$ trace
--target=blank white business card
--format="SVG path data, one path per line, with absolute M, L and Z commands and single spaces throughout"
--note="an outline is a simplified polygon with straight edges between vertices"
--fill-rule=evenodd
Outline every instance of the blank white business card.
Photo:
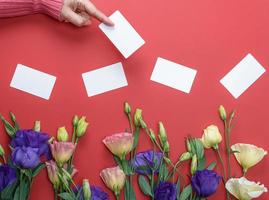
M 153 72 L 151 76 L 151 80 L 159 83 L 187 93 L 189 93 L 191 89 L 194 80 L 197 72 L 197 70 L 193 69 L 190 68 L 176 63 L 159 57 L 155 65 Z
M 10 86 L 17 89 L 31 94 L 45 99 L 49 100 L 52 91 L 55 83 L 56 81 L 56 77 L 40 71 L 31 68 L 23 65 L 22 64 L 18 64 L 17 66 L 11 82 Z
M 89 97 L 104 93 L 113 90 L 123 87 L 128 85 L 127 81 L 122 64 L 121 62 L 115 64 L 84 73 L 83 72 L 82 76 L 86 89 L 87 93 Z
M 250 54 L 248 54 L 245 58 L 238 63 L 233 69 L 220 80 L 221 84 L 235 97 L 233 98 L 237 98 L 251 86 L 265 71 L 265 70 L 261 64 Z
M 109 18 L 114 22 L 115 26 L 113 27 L 108 26 L 103 23 L 99 25 L 99 27 L 121 53 L 125 58 L 127 58 L 142 46 L 145 42 L 142 38 L 119 11 L 115 11 Z

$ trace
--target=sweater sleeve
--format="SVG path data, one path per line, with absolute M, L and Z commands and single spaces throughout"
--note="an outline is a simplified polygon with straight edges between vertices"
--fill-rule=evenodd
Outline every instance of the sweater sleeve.
M 0 0 L 0 18 L 13 17 L 32 14 L 41 13 L 46 14 L 58 20 L 61 20 L 60 16 L 62 7 L 63 5 L 63 0 Z

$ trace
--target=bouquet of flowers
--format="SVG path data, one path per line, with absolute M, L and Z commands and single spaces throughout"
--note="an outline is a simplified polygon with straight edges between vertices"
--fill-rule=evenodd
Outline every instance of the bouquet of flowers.
M 157 134 L 149 127 L 143 118 L 141 109 L 137 109 L 133 115 L 131 107 L 127 102 L 124 105 L 124 111 L 129 121 L 130 127 L 129 131 L 114 134 L 105 138 L 103 142 L 113 155 L 117 166 L 102 170 L 100 175 L 106 186 L 114 192 L 116 199 L 119 199 L 120 192 L 124 189 L 124 199 L 129 200 L 136 200 L 136 195 L 133 188 L 133 177 L 137 176 L 139 187 L 144 195 L 153 200 L 200 200 L 205 199 L 214 194 L 222 180 L 226 190 L 226 200 L 231 199 L 230 193 L 236 198 L 240 200 L 247 200 L 259 197 L 263 192 L 267 192 L 267 188 L 263 185 L 247 180 L 246 175 L 249 168 L 260 162 L 267 152 L 261 148 L 248 144 L 235 144 L 231 146 L 230 136 L 232 127 L 232 121 L 235 116 L 235 112 L 232 112 L 228 117 L 223 106 L 220 106 L 219 111 L 220 118 L 223 122 L 226 148 L 226 154 L 228 162 L 227 167 L 225 167 L 219 145 L 223 139 L 217 126 L 211 125 L 204 129 L 204 135 L 200 138 L 186 137 L 186 151 L 177 157 L 179 158 L 174 164 L 171 160 L 169 154 L 171 150 L 169 144 L 167 133 L 162 122 L 159 122 L 159 129 Z M 222 176 L 213 170 L 218 162 L 207 164 L 205 155 L 204 153 L 205 149 L 211 149 L 215 151 L 222 167 Z M 139 143 L 139 136 L 142 131 L 148 135 L 153 147 L 152 149 L 137 153 L 137 147 Z M 231 177 L 231 155 L 234 154 L 238 162 L 242 167 L 243 173 L 240 178 Z M 189 161 L 190 177 L 189 183 L 182 185 L 184 176 L 177 167 Z
M 0 145 L 0 154 L 4 163 L 0 165 L 0 199 L 7 200 L 25 200 L 29 198 L 30 190 L 34 179 L 45 166 L 44 161 L 50 159 L 51 157 L 48 143 L 50 138 L 48 134 L 40 132 L 40 122 L 36 121 L 33 129 L 21 129 L 18 123 L 14 114 L 10 112 L 10 116 L 13 123 L 12 125 L 6 120 L 1 115 L 1 119 L 4 123 L 6 132 L 11 139 L 10 144 L 11 154 L 6 159 L 6 156 L 3 148 Z
M 262 160 L 267 153 L 264 149 L 251 144 L 240 143 L 231 145 L 231 139 L 232 123 L 235 116 L 235 111 L 228 115 L 224 107 L 219 106 L 219 115 L 224 127 L 225 152 L 221 152 L 219 145 L 223 139 L 218 127 L 214 125 L 210 125 L 205 128 L 201 138 L 195 138 L 190 136 L 186 137 L 186 150 L 178 156 L 177 160 L 173 162 L 170 156 L 171 150 L 167 132 L 163 123 L 159 121 L 157 132 L 149 127 L 143 118 L 141 109 L 136 109 L 134 113 L 127 101 L 124 105 L 124 110 L 129 122 L 130 129 L 107 137 L 102 141 L 113 155 L 115 162 L 115 166 L 101 170 L 100 177 L 107 187 L 113 191 L 116 199 L 120 200 L 120 194 L 124 189 L 124 200 L 136 200 L 137 196 L 133 185 L 136 180 L 140 189 L 147 199 L 158 200 L 203 200 L 214 194 L 222 182 L 226 192 L 226 200 L 234 198 L 241 200 L 248 200 L 260 197 L 268 189 L 263 185 L 247 179 L 247 172 L 255 165 Z M 11 155 L 7 156 L 3 148 L 0 144 L 0 155 L 3 163 L 0 162 L 0 200 L 29 200 L 32 182 L 42 169 L 47 168 L 48 177 L 53 187 L 55 200 L 108 200 L 109 196 L 100 187 L 91 186 L 88 179 L 84 179 L 81 184 L 75 184 L 73 177 L 77 172 L 73 162 L 75 152 L 80 140 L 86 132 L 89 124 L 84 117 L 75 116 L 72 121 L 73 127 L 71 140 L 65 127 L 58 128 L 56 139 L 41 131 L 40 121 L 35 121 L 33 129 L 21 129 L 14 114 L 10 112 L 11 123 L 1 116 L 6 132 L 10 138 Z M 147 135 L 152 144 L 152 148 L 137 153 L 140 137 L 143 133 Z M 233 154 L 242 168 L 242 173 L 237 177 L 232 177 L 231 160 Z M 218 161 L 207 163 L 205 153 L 206 149 L 215 151 Z M 184 175 L 178 167 L 185 164 L 189 165 L 189 173 Z M 222 173 L 217 173 L 214 169 L 217 164 L 221 165 Z M 227 158 L 227 165 L 223 160 L 224 154 Z

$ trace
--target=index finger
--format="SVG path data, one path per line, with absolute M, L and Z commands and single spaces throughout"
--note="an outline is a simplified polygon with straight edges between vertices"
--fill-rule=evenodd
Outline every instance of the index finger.
M 114 26 L 114 23 L 103 13 L 96 8 L 90 1 L 86 0 L 85 3 L 86 1 L 85 6 L 85 8 L 88 14 L 100 21 L 109 26 Z

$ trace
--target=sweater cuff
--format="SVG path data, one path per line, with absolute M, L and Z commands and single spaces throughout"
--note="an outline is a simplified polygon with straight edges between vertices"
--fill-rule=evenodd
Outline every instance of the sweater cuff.
M 40 1 L 35 1 L 36 3 L 34 5 L 34 11 L 37 12 L 46 14 L 60 21 L 61 21 L 61 13 L 63 5 L 63 1 L 65 0 L 38 0 Z

